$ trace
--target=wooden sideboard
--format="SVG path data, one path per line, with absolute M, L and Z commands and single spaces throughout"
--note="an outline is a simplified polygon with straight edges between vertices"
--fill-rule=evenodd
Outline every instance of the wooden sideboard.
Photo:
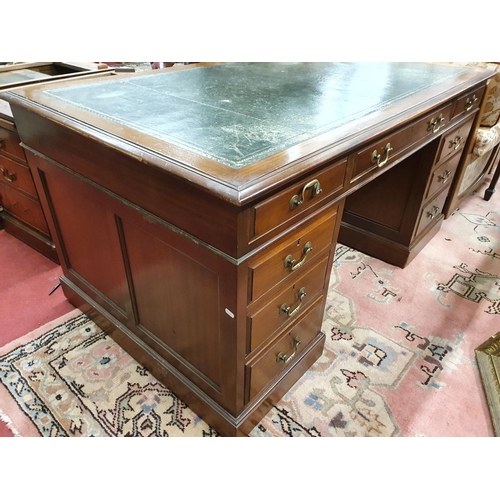
M 481 95 L 491 72 L 436 65 L 396 63 L 285 63 L 269 64 L 233 63 L 188 67 L 85 81 L 14 90 L 7 94 L 65 275 L 61 279 L 64 293 L 214 428 L 226 436 L 247 434 L 321 355 L 325 338 L 321 325 L 338 234 L 349 244 L 404 267 L 439 229 L 446 193 L 462 155 L 479 102 L 469 106 L 470 95 Z
M 20 144 L 20 140 L 10 108 L 7 102 L 2 99 L 2 92 L 10 89 L 40 82 L 49 82 L 69 78 L 90 76 L 105 70 L 109 71 L 106 65 L 91 63 L 37 62 L 0 66 L 0 227 L 34 248 L 55 262 L 59 262 L 46 220 L 40 204 L 38 194 L 30 172 L 24 151 Z

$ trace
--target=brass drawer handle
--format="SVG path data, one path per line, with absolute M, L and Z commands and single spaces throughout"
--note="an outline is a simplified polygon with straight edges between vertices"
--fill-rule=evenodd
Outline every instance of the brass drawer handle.
M 447 181 L 451 175 L 451 171 L 447 170 L 445 170 L 445 172 L 441 175 L 438 176 L 438 182 L 442 182 L 443 184 L 447 182 Z
M 440 129 L 441 127 L 444 123 L 445 119 L 441 113 L 438 118 L 434 118 L 430 120 L 427 130 L 428 131 L 432 131 L 433 133 L 437 133 Z
M 291 210 L 304 203 L 305 199 L 305 194 L 307 190 L 312 188 L 312 197 L 314 197 L 322 192 L 320 183 L 316 178 L 305 185 L 302 190 L 301 197 L 298 195 L 294 195 L 290 200 L 289 205 Z
M 375 150 L 373 151 L 371 157 L 371 162 L 377 164 L 377 167 L 381 167 L 385 165 L 388 161 L 390 152 L 393 151 L 393 147 L 392 149 L 390 142 L 389 144 L 388 142 L 384 149 L 385 155 L 385 159 L 381 162 L 380 163 L 381 155 Z
M 2 172 L 4 179 L 6 179 L 8 182 L 12 182 L 16 180 L 17 178 L 17 174 L 15 173 L 9 173 L 8 170 L 3 167 L 0 166 L 0 171 Z
M 278 364 L 280 362 L 284 362 L 282 363 L 287 364 L 296 356 L 298 347 L 301 343 L 299 337 L 295 337 L 293 344 L 293 347 L 294 351 L 288 356 L 280 352 L 277 356 L 276 362 L 277 360 Z
M 459 149 L 463 140 L 463 138 L 462 136 L 458 136 L 452 141 L 450 140 L 449 148 L 453 148 L 455 150 Z
M 290 267 L 292 271 L 294 271 L 302 266 L 305 262 L 307 258 L 307 254 L 311 251 L 313 250 L 313 248 L 311 243 L 310 241 L 305 244 L 303 251 L 303 255 L 302 259 L 298 262 L 297 261 L 293 259 L 292 255 L 288 255 L 285 259 L 284 262 L 284 266 L 286 267 Z
M 474 104 L 478 99 L 474 94 L 472 97 L 472 99 L 468 98 L 465 104 L 465 110 L 468 111 L 472 108 Z
M 286 304 L 283 304 L 280 309 L 280 312 L 286 313 L 288 317 L 292 317 L 293 316 L 299 311 L 302 304 L 302 300 L 306 295 L 305 287 L 302 287 L 299 291 L 298 296 L 299 300 L 299 304 L 292 310 L 291 307 Z
M 439 211 L 440 211 L 439 207 L 435 206 L 433 206 L 432 211 L 428 211 L 427 213 L 427 217 L 431 219 L 433 219 L 437 214 L 438 216 Z

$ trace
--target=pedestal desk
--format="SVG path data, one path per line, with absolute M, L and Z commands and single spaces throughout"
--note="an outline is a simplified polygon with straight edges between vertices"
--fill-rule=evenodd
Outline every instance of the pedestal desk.
M 322 354 L 325 336 L 320 329 L 338 232 L 342 242 L 404 268 L 439 229 L 448 189 L 477 114 L 489 72 L 432 64 L 380 63 L 232 63 L 216 65 L 197 65 L 82 82 L 70 82 L 11 91 L 7 95 L 48 220 L 64 273 L 61 283 L 68 299 L 88 314 L 140 362 L 224 436 L 246 434 Z

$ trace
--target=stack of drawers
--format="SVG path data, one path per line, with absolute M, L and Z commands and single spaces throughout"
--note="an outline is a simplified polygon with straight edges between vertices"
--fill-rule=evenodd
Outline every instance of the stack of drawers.
M 57 256 L 38 197 L 31 173 L 14 123 L 0 118 L 0 206 L 2 210 L 0 216 L 7 231 L 31 246 L 55 262 L 59 262 Z
M 282 235 L 272 244 L 251 257 L 248 262 L 248 284 L 246 334 L 245 387 L 245 404 L 249 403 L 268 391 L 279 379 L 315 342 L 324 342 L 324 335 L 320 332 L 327 290 L 344 201 L 338 199 L 344 187 L 347 161 L 343 160 L 329 166 L 258 204 L 254 207 L 250 233 L 251 241 L 265 238 L 266 233 L 277 227 L 282 227 Z

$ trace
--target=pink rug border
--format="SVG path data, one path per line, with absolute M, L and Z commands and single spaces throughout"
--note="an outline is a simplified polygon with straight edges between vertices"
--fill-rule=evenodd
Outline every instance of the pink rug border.
M 9 430 L 13 433 L 14 437 L 41 437 L 36 427 L 28 417 L 24 414 L 3 384 L 0 384 L 0 420 L 4 422 Z M 24 336 L 18 338 L 0 348 L 0 356 L 4 355 L 14 350 L 19 347 L 32 341 L 51 329 L 60 325 L 65 322 L 70 320 L 82 313 L 78 308 L 62 316 L 43 325 Z

